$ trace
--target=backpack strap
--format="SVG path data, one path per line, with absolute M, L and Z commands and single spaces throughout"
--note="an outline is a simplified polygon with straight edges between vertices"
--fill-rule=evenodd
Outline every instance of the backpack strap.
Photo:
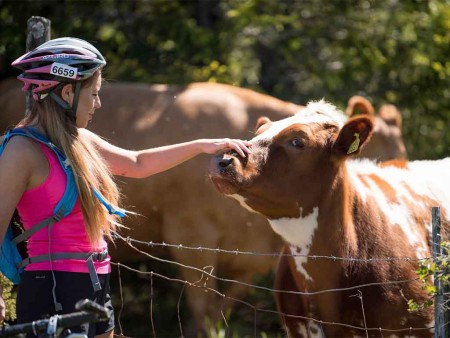
M 101 252 L 93 252 L 88 253 L 78 252 L 72 252 L 52 253 L 35 256 L 26 258 L 16 265 L 18 269 L 24 269 L 28 264 L 35 263 L 50 261 L 71 259 L 75 259 L 82 260 L 86 261 L 91 281 L 94 291 L 99 291 L 102 289 L 94 265 L 93 261 L 105 261 L 108 257 L 108 250 L 106 249 Z
M 21 240 L 16 242 L 18 243 L 24 240 L 43 227 L 53 221 L 54 217 L 57 221 L 66 216 L 71 212 L 75 204 L 78 194 L 76 187 L 73 171 L 66 158 L 63 152 L 58 148 L 48 139 L 38 132 L 35 128 L 28 127 L 26 128 L 17 128 L 10 130 L 6 135 L 2 147 L 3 149 L 6 144 L 13 136 L 18 135 L 29 137 L 47 146 L 55 153 L 62 168 L 63 168 L 67 178 L 66 188 L 63 196 L 59 202 L 55 207 L 53 212 L 53 216 L 46 220 L 49 223 L 41 224 L 44 222 L 40 222 L 41 227 L 36 230 L 24 232 L 24 234 L 29 233 L 29 236 L 21 236 Z
M 6 134 L 2 144 L 0 147 L 0 157 L 6 143 L 15 135 L 19 135 L 29 137 L 47 146 L 55 153 L 62 168 L 63 168 L 67 178 L 66 188 L 63 196 L 54 209 L 53 216 L 37 224 L 14 239 L 14 243 L 17 244 L 27 239 L 36 232 L 45 227 L 57 222 L 71 212 L 76 202 L 78 196 L 73 171 L 68 160 L 62 151 L 51 142 L 51 141 L 41 134 L 35 128 L 29 127 L 24 128 L 16 128 L 11 130 Z M 113 206 L 109 203 L 106 200 L 96 189 L 92 188 L 94 194 L 104 207 L 108 210 L 109 214 L 113 214 L 122 217 L 126 216 L 124 210 Z
M 57 147 L 53 143 L 34 128 L 30 127 L 24 128 L 16 128 L 9 131 L 5 136 L 0 148 L 0 157 L 6 145 L 13 136 L 18 135 L 29 137 L 49 147 L 55 153 L 62 168 L 63 168 L 67 178 L 66 188 L 63 196 L 55 208 L 52 216 L 42 221 L 15 237 L 12 241 L 15 245 L 24 241 L 40 230 L 46 227 L 49 229 L 56 223 L 71 212 L 78 196 L 73 171 L 68 160 L 62 151 Z M 92 283 L 95 291 L 102 290 L 94 266 L 93 261 L 102 261 L 106 259 L 108 255 L 107 251 L 100 253 L 84 253 L 72 252 L 52 253 L 31 257 L 27 257 L 17 264 L 17 269 L 24 269 L 28 264 L 33 263 L 65 259 L 81 259 L 86 260 Z M 120 217 L 126 216 L 124 210 L 113 206 L 109 203 L 106 200 L 96 189 L 92 188 L 93 192 L 96 197 L 109 212 Z
M 38 223 L 29 229 L 24 231 L 13 239 L 12 242 L 16 245 L 24 241 L 32 236 L 32 235 L 45 227 L 50 226 L 55 223 L 62 219 L 64 216 L 65 208 L 64 206 L 58 210 L 58 213 Z
M 51 260 L 63 260 L 70 259 L 87 260 L 91 257 L 93 261 L 103 261 L 107 259 L 108 255 L 108 251 L 106 248 L 104 251 L 100 252 L 89 253 L 79 252 L 60 253 L 44 254 L 32 257 L 28 257 L 18 264 L 18 268 L 23 268 L 29 264 L 33 263 L 37 263 L 44 262 Z

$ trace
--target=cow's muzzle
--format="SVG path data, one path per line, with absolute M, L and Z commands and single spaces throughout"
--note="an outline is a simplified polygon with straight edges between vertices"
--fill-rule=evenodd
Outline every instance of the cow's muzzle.
M 233 163 L 234 160 L 233 157 L 223 157 L 221 158 L 220 158 L 217 164 L 218 164 L 219 168 L 226 168 Z
M 209 167 L 209 177 L 215 186 L 221 193 L 230 194 L 235 193 L 238 189 L 238 185 L 236 179 L 237 174 L 236 171 L 236 166 L 239 166 L 238 154 L 231 154 L 231 152 L 226 152 L 228 153 L 219 154 L 213 157 L 210 162 Z

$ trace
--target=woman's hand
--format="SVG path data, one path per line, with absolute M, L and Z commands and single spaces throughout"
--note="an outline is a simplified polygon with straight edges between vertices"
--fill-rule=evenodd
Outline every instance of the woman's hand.
M 203 152 L 209 154 L 213 154 L 219 151 L 226 149 L 232 149 L 236 151 L 241 157 L 245 157 L 252 152 L 250 148 L 251 144 L 249 141 L 242 140 L 236 139 L 223 138 L 225 139 L 205 139 L 199 140 L 201 148 L 202 148 Z

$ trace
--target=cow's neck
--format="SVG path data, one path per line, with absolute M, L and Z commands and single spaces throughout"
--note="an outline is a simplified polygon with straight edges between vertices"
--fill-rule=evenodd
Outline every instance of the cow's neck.
M 351 255 L 351 251 L 355 250 L 356 236 L 351 227 L 347 227 L 348 221 L 351 217 L 351 190 L 347 184 L 347 170 L 344 164 L 336 172 L 322 176 L 323 181 L 332 181 L 324 183 L 328 190 L 320 191 L 320 200 L 314 201 L 315 206 L 303 204 L 300 217 L 279 219 L 270 221 L 272 228 L 283 237 L 292 255 L 289 260 L 289 265 L 294 274 L 297 286 L 300 291 L 316 291 L 334 289 L 338 287 L 346 270 L 341 263 L 346 264 L 344 261 L 331 259 L 334 257 L 340 257 Z M 341 304 L 340 294 L 331 292 L 322 294 L 315 299 L 315 306 L 310 305 L 308 297 L 302 298 L 305 306 L 313 317 L 319 312 L 323 318 L 330 319 L 339 318 L 339 307 L 329 304 Z
M 346 180 L 346 169 L 343 165 L 338 171 L 323 176 L 322 185 L 324 188 L 313 195 L 320 196 L 320 199 L 307 200 L 300 195 L 297 201 L 299 208 L 299 216 L 294 217 L 290 216 L 269 220 L 273 230 L 283 238 L 295 257 L 293 259 L 299 272 L 304 275 L 306 279 L 312 278 L 305 269 L 305 265 L 309 260 L 307 256 L 312 255 L 341 256 L 349 250 L 348 247 L 352 247 L 351 243 L 347 244 L 348 239 L 355 238 L 350 229 L 345 229 L 343 225 L 348 217 L 349 212 L 348 201 L 349 197 L 348 188 L 344 183 Z

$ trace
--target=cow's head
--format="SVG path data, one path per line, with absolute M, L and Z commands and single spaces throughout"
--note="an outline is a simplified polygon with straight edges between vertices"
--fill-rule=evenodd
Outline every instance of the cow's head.
M 211 162 L 209 172 L 211 179 L 219 191 L 237 198 L 246 206 L 273 219 L 284 217 L 298 217 L 302 211 L 307 212 L 318 205 L 318 200 L 326 188 L 329 190 L 347 158 L 358 154 L 371 137 L 374 123 L 371 116 L 364 115 L 351 118 L 344 123 L 344 117 L 334 106 L 323 101 L 313 102 L 294 116 L 273 122 L 263 117 L 258 120 L 256 135 L 251 141 L 253 153 L 246 158 L 242 158 L 232 151 L 215 156 Z

